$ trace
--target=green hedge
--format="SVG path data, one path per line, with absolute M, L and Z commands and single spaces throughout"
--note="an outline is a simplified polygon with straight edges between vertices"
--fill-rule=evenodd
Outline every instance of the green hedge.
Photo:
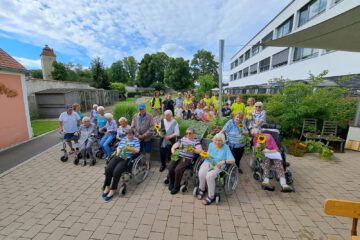
M 141 95 L 139 93 L 135 92 L 128 92 L 127 95 L 128 98 L 132 98 L 138 95 Z
M 120 102 L 114 106 L 112 111 L 114 116 L 114 118 L 116 121 L 121 117 L 125 117 L 128 121 L 129 124 L 131 124 L 131 122 L 132 118 L 137 111 L 137 107 L 136 106 L 134 103 Z

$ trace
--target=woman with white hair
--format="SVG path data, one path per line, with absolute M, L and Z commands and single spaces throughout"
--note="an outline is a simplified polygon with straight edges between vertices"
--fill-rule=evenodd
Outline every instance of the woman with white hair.
M 276 143 L 275 139 L 273 138 L 271 134 L 262 133 L 260 129 L 256 128 L 252 128 L 251 133 L 253 137 L 253 143 L 256 149 L 257 148 L 261 147 L 261 143 L 257 141 L 259 135 L 263 135 L 264 143 L 265 147 L 262 153 L 264 157 L 262 161 L 263 163 L 263 172 L 264 172 L 262 185 L 265 190 L 273 190 L 270 184 L 270 165 L 271 167 L 270 159 L 272 159 L 274 163 L 274 168 L 276 173 L 280 180 L 280 184 L 282 188 L 283 192 L 291 192 L 292 188 L 288 185 L 286 181 L 285 174 L 282 161 L 283 161 L 279 148 Z
M 119 126 L 117 130 L 116 139 L 120 141 L 121 139 L 125 137 L 127 129 L 130 129 L 131 128 L 130 125 L 128 125 L 127 119 L 125 117 L 121 117 L 118 122 L 119 122 Z
M 199 189 L 197 197 L 199 200 L 203 199 L 202 204 L 209 205 L 215 200 L 216 180 L 217 175 L 222 171 L 226 164 L 234 164 L 235 160 L 230 149 L 228 145 L 225 144 L 225 135 L 222 133 L 217 133 L 212 140 L 213 142 L 209 144 L 208 152 L 209 156 L 202 164 L 199 171 Z M 205 184 L 207 184 L 208 195 L 204 200 L 203 198 L 205 193 Z
M 256 102 L 254 106 L 255 106 L 255 110 L 252 113 L 251 121 L 249 127 L 250 128 L 261 128 L 262 125 L 266 123 L 266 112 L 263 108 L 263 106 L 262 102 Z
M 90 113 L 90 121 L 95 124 L 96 124 L 97 116 L 98 112 L 97 111 L 98 106 L 97 104 L 93 104 L 93 108 Z
M 176 142 L 177 138 L 179 135 L 179 126 L 177 122 L 173 117 L 172 111 L 167 109 L 164 113 L 164 118 L 161 120 L 160 125 L 160 131 L 164 133 L 159 137 L 161 137 L 160 144 L 160 157 L 161 161 L 160 172 L 164 171 L 166 167 L 166 163 L 169 161 L 171 153 L 171 149 L 172 145 Z
M 106 120 L 106 123 L 104 128 L 102 129 L 106 129 L 106 131 L 103 137 L 100 142 L 100 145 L 105 155 L 105 157 L 107 160 L 110 156 L 112 152 L 110 146 L 109 146 L 114 140 L 116 136 L 117 130 L 117 124 L 115 120 L 113 119 L 113 115 L 110 113 L 105 113 L 104 116 Z
M 95 125 L 96 124 L 91 123 L 90 118 L 86 116 L 82 119 L 82 124 L 79 128 L 77 135 L 79 137 L 80 151 L 83 158 L 84 159 L 86 159 L 87 154 L 92 160 L 91 165 L 95 164 L 96 160 L 93 154 L 92 150 L 92 146 L 96 140 L 94 137 L 97 135 L 97 129 Z

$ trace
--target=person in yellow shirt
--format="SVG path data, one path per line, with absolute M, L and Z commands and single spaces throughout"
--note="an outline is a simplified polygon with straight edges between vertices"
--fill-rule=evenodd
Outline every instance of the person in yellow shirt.
M 205 93 L 203 100 L 205 102 L 206 106 L 210 107 L 210 106 L 212 102 L 211 98 L 209 98 L 209 94 L 207 93 Z
M 183 105 L 190 105 L 192 102 L 191 95 L 190 94 L 186 94 L 186 96 L 184 100 Z
M 253 98 L 248 98 L 247 103 L 248 106 L 245 107 L 245 112 L 244 110 L 245 118 L 245 119 L 250 120 L 252 115 L 252 113 L 255 109 L 254 103 L 255 105 L 255 99 Z
M 211 105 L 212 103 L 216 111 L 219 111 L 219 100 L 218 95 L 220 94 L 216 93 L 211 97 Z
M 233 116 L 238 113 L 244 113 L 245 108 L 245 104 L 243 103 L 242 102 L 241 98 L 239 95 L 236 99 L 236 100 L 231 106 L 231 111 L 233 112 L 231 112 Z
M 159 91 L 155 91 L 155 95 L 152 99 L 151 102 L 151 106 L 153 110 L 153 115 L 156 116 L 161 114 L 162 104 L 162 99 L 160 97 L 160 93 Z

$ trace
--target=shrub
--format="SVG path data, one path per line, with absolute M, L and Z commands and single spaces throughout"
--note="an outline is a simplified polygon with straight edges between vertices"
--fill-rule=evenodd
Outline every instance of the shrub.
M 122 83 L 116 82 L 112 82 L 110 86 L 112 90 L 113 89 L 116 90 L 120 93 L 118 94 L 124 94 L 126 93 L 126 89 L 124 84 Z
M 132 118 L 137 111 L 137 108 L 135 104 L 133 103 L 119 102 L 114 106 L 113 111 L 114 118 L 116 121 L 121 117 L 125 117 L 128 121 L 129 124 L 131 124 L 131 122 Z

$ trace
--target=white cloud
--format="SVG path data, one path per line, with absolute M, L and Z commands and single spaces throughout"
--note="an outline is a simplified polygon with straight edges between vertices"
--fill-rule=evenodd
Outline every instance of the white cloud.
M 37 60 L 20 57 L 18 57 L 14 56 L 16 57 L 12 57 L 24 66 L 25 68 L 30 69 L 41 69 L 41 63 L 40 59 Z
M 239 48 L 225 48 L 225 68 L 228 68 L 228 61 L 231 56 L 273 17 L 290 1 L 265 0 L 184 0 L 180 1 L 158 0 L 126 0 L 122 1 L 114 0 L 103 1 L 71 0 L 35 0 L 31 1 L 23 0 L 0 0 L 0 29 L 4 32 L 16 36 L 18 40 L 41 47 L 47 44 L 57 52 L 63 53 L 75 58 L 92 58 L 96 56 L 101 56 L 108 65 L 112 62 L 128 55 L 133 55 L 140 60 L 143 54 L 159 51 L 164 51 L 171 56 L 181 56 L 188 59 L 199 49 L 212 50 L 217 56 L 218 50 L 218 39 L 225 39 L 225 45 L 239 45 Z

